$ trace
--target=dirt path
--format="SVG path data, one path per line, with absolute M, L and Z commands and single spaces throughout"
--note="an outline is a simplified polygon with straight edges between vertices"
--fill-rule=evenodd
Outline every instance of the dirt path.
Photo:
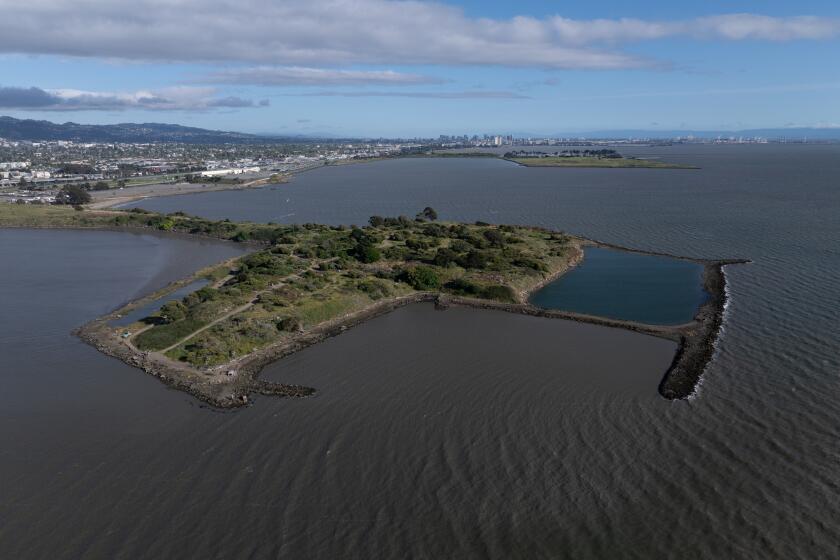
M 165 349 L 156 352 L 157 354 L 164 355 L 169 351 L 177 347 L 190 339 L 236 314 L 246 311 L 255 305 L 259 300 L 260 296 L 275 290 L 287 284 L 290 279 L 300 279 L 300 273 L 296 273 L 286 277 L 281 281 L 255 293 L 251 301 L 228 312 L 202 327 L 194 331 Z M 231 277 L 231 276 L 222 279 L 213 286 L 218 287 Z M 316 266 L 321 265 L 320 261 L 307 268 L 312 271 Z
M 210 328 L 234 315 L 244 311 L 253 306 L 256 300 L 249 302 L 230 311 L 193 332 L 166 348 L 157 352 L 159 354 L 164 354 L 180 345 L 190 339 Z

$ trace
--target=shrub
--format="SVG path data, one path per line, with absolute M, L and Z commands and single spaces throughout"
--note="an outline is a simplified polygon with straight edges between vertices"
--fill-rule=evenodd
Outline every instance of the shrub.
M 459 278 L 446 283 L 445 288 L 451 292 L 460 295 L 478 295 L 481 291 L 481 287 L 464 278 Z
M 425 291 L 438 289 L 441 285 L 441 281 L 436 271 L 429 267 L 421 266 L 417 266 L 412 268 L 404 270 L 400 276 L 400 280 L 408 284 L 417 290 Z
M 467 242 L 460 239 L 456 239 L 450 244 L 450 248 L 454 251 L 458 253 L 463 253 L 468 251 L 472 249 L 472 246 Z
M 409 248 L 416 251 L 419 250 L 424 250 L 429 248 L 429 243 L 424 240 L 414 238 L 410 238 L 405 241 L 405 245 Z
M 381 253 L 377 247 L 370 245 L 360 245 L 357 246 L 355 253 L 357 258 L 360 262 L 367 263 L 375 262 L 381 259 Z
M 527 268 L 542 272 L 546 272 L 548 269 L 547 265 L 544 263 L 528 257 L 520 257 L 513 260 L 512 264 L 518 267 Z
M 492 246 L 497 247 L 502 247 L 505 243 L 505 237 L 503 233 L 495 229 L 488 229 L 483 232 L 483 236 Z
M 286 317 L 277 321 L 276 326 L 278 330 L 286 332 L 299 332 L 303 330 L 302 323 L 298 317 L 290 316 L 292 317 Z
M 509 286 L 501 285 L 491 285 L 484 287 L 481 291 L 481 296 L 487 299 L 491 299 L 504 302 L 516 302 L 517 300 L 515 292 Z
M 433 260 L 434 264 L 442 267 L 446 267 L 456 262 L 458 255 L 456 252 L 448 248 L 441 248 L 437 250 L 437 251 Z
M 165 322 L 170 323 L 185 319 L 187 308 L 181 301 L 170 301 L 163 305 L 159 310 L 159 314 Z
M 378 299 L 389 296 L 392 294 L 391 286 L 383 280 L 375 279 L 370 279 L 370 280 L 359 282 L 356 287 L 367 294 L 372 299 Z
M 485 267 L 487 263 L 487 259 L 486 255 L 478 251 L 473 250 L 458 259 L 458 264 L 463 267 L 466 268 L 480 269 Z

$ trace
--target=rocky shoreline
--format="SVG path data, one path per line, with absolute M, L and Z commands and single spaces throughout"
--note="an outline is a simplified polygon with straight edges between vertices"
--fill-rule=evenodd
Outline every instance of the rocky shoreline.
M 575 236 L 580 246 L 595 246 L 692 261 L 704 266 L 704 287 L 708 296 L 690 323 L 675 326 L 654 325 L 558 310 L 545 309 L 527 303 L 528 296 L 581 262 L 584 252 L 579 248 L 568 265 L 519 294 L 523 303 L 508 303 L 430 292 L 419 292 L 406 296 L 378 301 L 365 308 L 336 318 L 294 335 L 289 339 L 266 347 L 217 367 L 203 370 L 173 360 L 160 354 L 140 351 L 121 337 L 110 322 L 125 312 L 193 280 L 194 276 L 175 283 L 77 329 L 75 334 L 102 352 L 149 373 L 173 389 L 181 390 L 214 407 L 233 408 L 248 405 L 251 394 L 297 397 L 309 396 L 315 394 L 315 388 L 271 382 L 260 378 L 259 374 L 266 365 L 339 334 L 353 327 L 407 305 L 432 301 L 440 311 L 455 306 L 501 311 L 537 317 L 566 320 L 625 330 L 672 340 L 678 344 L 675 356 L 659 386 L 659 392 L 666 400 L 683 399 L 691 395 L 713 356 L 722 323 L 727 294 L 724 266 L 749 262 L 745 260 L 703 260 L 630 249 Z
M 668 400 L 687 398 L 693 393 L 699 381 L 713 357 L 717 341 L 723 322 L 723 316 L 727 298 L 724 267 L 733 264 L 747 264 L 749 260 L 720 260 L 704 262 L 704 288 L 708 295 L 708 299 L 699 309 L 692 324 L 683 330 L 680 336 L 680 344 L 671 365 L 659 386 L 659 393 Z

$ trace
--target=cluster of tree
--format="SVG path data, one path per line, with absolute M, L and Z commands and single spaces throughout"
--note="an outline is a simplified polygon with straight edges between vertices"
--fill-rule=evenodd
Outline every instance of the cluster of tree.
M 88 164 L 80 163 L 66 163 L 59 168 L 59 173 L 71 175 L 88 175 L 96 173 L 96 171 L 94 167 Z
M 78 183 L 80 184 L 76 185 L 85 190 L 90 191 L 100 191 L 109 190 L 110 187 L 108 183 L 104 181 L 99 181 L 92 184 L 89 182 Z
M 444 287 L 451 292 L 460 295 L 490 299 L 506 302 L 516 302 L 516 295 L 511 287 L 503 285 L 495 285 L 481 286 L 465 278 L 458 278 L 447 283 Z
M 72 205 L 76 206 L 88 203 L 91 201 L 91 197 L 87 190 L 79 185 L 64 185 L 57 194 L 55 200 L 55 204 L 66 205 Z
M 353 240 L 355 244 L 351 252 L 356 259 L 364 263 L 370 263 L 375 262 L 381 259 L 381 254 L 377 246 L 378 242 L 375 238 L 370 235 L 363 230 L 355 227 L 351 232 L 350 236 Z
M 373 227 L 385 227 L 406 226 L 411 225 L 412 220 L 406 216 L 402 215 L 397 217 L 384 217 L 377 215 L 369 217 L 369 224 Z M 414 220 L 415 222 L 430 221 L 434 221 L 438 219 L 438 214 L 432 207 L 425 207 L 422 211 L 417 213 Z
M 186 175 L 184 179 L 187 183 L 199 184 L 210 183 L 215 184 L 223 182 L 234 184 L 238 184 L 243 181 L 238 177 L 210 176 L 203 176 L 199 174 L 192 174 L 190 175 Z

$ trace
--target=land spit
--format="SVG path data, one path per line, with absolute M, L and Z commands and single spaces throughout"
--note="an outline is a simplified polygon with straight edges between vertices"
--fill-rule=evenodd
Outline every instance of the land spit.
M 94 200 L 87 206 L 93 210 L 104 210 L 127 204 L 148 198 L 157 198 L 161 197 L 224 191 L 243 190 L 251 189 L 269 185 L 280 184 L 288 182 L 291 176 L 290 174 L 279 174 L 271 177 L 255 179 L 241 183 L 158 183 L 134 186 L 128 186 L 121 189 L 111 189 L 104 191 L 92 191 L 91 195 Z
M 542 318 L 566 320 L 612 328 L 618 328 L 674 341 L 679 344 L 673 360 L 659 386 L 659 392 L 665 399 L 684 399 L 691 395 L 712 358 L 722 324 L 726 295 L 724 266 L 750 262 L 742 259 L 705 260 L 630 249 L 577 237 L 582 246 L 600 246 L 640 253 L 688 260 L 702 265 L 704 288 L 708 295 L 691 322 L 681 325 L 655 325 L 579 313 L 541 308 L 527 303 L 507 303 L 434 292 L 420 292 L 378 301 L 363 309 L 337 317 L 295 334 L 292 338 L 260 349 L 222 365 L 203 371 L 157 353 L 141 351 L 119 336 L 109 323 L 123 313 L 155 299 L 192 281 L 194 277 L 184 279 L 79 328 L 75 334 L 102 352 L 147 372 L 174 389 L 181 390 L 214 407 L 233 408 L 247 405 L 251 394 L 297 397 L 312 396 L 315 388 L 267 381 L 259 377 L 261 370 L 268 364 L 342 333 L 353 327 L 407 305 L 418 303 L 435 303 L 436 309 L 444 310 L 452 306 L 501 311 Z M 570 261 L 570 266 L 552 275 L 521 296 L 527 302 L 527 296 L 558 277 L 582 260 L 583 250 Z

